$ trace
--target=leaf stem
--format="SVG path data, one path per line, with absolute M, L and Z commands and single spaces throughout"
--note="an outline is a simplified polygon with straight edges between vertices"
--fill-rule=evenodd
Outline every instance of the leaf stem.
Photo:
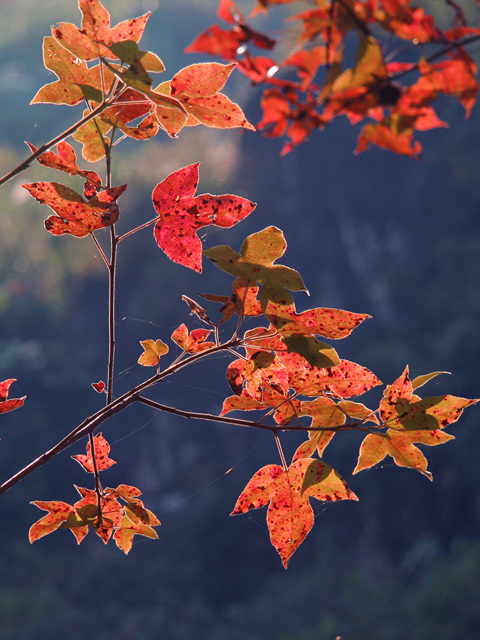
M 93 466 L 95 482 L 95 490 L 97 498 L 97 526 L 100 527 L 102 520 L 102 488 L 100 480 L 99 473 L 96 456 L 95 445 L 94 437 L 92 432 L 88 433 L 90 447 Z
M 91 233 L 91 235 L 92 239 L 96 246 L 107 268 L 110 268 L 110 264 L 98 240 L 94 234 L 95 233 Z
M 288 467 L 280 440 L 277 430 L 276 432 L 275 430 L 274 435 L 275 441 L 278 449 L 283 468 L 286 472 L 288 469 Z
M 159 219 L 157 215 L 155 218 L 133 229 L 119 237 L 118 238 L 117 243 L 121 242 L 123 240 L 129 236 L 141 230 L 142 229 L 147 227 L 155 222 Z

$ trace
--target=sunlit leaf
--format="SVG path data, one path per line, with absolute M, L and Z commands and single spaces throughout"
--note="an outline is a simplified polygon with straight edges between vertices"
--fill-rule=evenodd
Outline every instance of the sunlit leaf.
M 60 527 L 67 519 L 73 510 L 72 506 L 64 502 L 58 501 L 34 501 L 33 504 L 41 509 L 48 511 L 48 514 L 32 525 L 29 531 L 29 540 L 32 543 L 42 537 L 51 533 Z
M 56 38 L 45 37 L 43 46 L 45 67 L 55 73 L 59 80 L 41 87 L 30 104 L 47 103 L 74 105 L 85 99 L 90 99 L 95 95 L 99 103 L 101 99 L 101 87 L 99 67 L 88 68 L 86 62 L 80 60 L 66 49 L 62 47 Z M 98 94 L 93 94 L 91 90 L 96 90 Z
M 306 291 L 305 286 L 298 272 L 285 266 L 273 264 L 284 254 L 287 246 L 283 233 L 277 228 L 272 226 L 249 236 L 243 243 L 239 254 L 227 246 L 217 246 L 205 251 L 205 256 L 221 269 L 237 277 L 244 277 L 247 281 L 257 283 L 262 285 L 259 297 L 264 309 L 269 299 L 283 304 L 290 304 L 292 300 L 289 291 Z
M 198 353 L 206 350 L 215 347 L 215 343 L 206 341 L 207 337 L 211 334 L 211 330 L 205 329 L 197 329 L 190 332 L 189 331 L 185 324 L 181 324 L 172 334 L 172 340 L 186 352 L 193 353 Z
M 16 398 L 8 399 L 9 390 L 12 383 L 16 381 L 16 379 L 7 379 L 0 383 L 0 414 L 6 413 L 12 411 L 21 407 L 24 403 L 26 396 L 24 396 L 21 398 Z
M 110 226 L 118 219 L 119 212 L 117 200 L 125 190 L 127 185 L 107 189 L 86 201 L 82 196 L 70 188 L 58 183 L 42 182 L 22 185 L 41 204 L 46 204 L 57 214 L 48 218 L 45 222 L 46 229 L 53 235 L 58 235 L 70 234 L 78 238 L 82 238 L 97 230 Z
M 368 434 L 362 442 L 359 453 L 358 461 L 353 473 L 369 468 L 382 461 L 388 455 L 392 457 L 395 463 L 399 466 L 415 469 L 423 474 L 430 480 L 432 480 L 432 475 L 427 469 L 428 464 L 427 460 L 421 451 L 408 439 L 387 433 L 383 435 L 372 434 Z
M 334 470 L 322 461 L 303 458 L 293 463 L 288 470 L 276 465 L 269 465 L 259 470 L 251 479 L 240 496 L 231 515 L 237 515 L 270 504 L 267 513 L 267 524 L 269 529 L 271 542 L 278 552 L 285 568 L 291 556 L 303 541 L 313 526 L 314 516 L 308 497 L 314 497 L 320 500 L 331 501 L 346 499 L 358 500 L 357 496 L 349 490 L 346 484 Z
M 107 469 L 117 462 L 108 457 L 110 450 L 110 446 L 100 432 L 94 436 L 94 445 L 96 469 L 99 472 Z M 72 456 L 88 473 L 95 473 L 95 468 L 90 441 L 87 441 L 87 455 L 81 454 Z
M 161 356 L 167 354 L 170 348 L 160 340 L 156 340 L 148 339 L 150 340 L 139 341 L 144 350 L 138 360 L 138 364 L 145 366 L 157 366 Z
M 229 228 L 249 215 L 257 205 L 241 197 L 232 195 L 213 196 L 209 194 L 195 196 L 199 178 L 199 163 L 188 166 L 173 173 L 155 187 L 152 197 L 154 207 L 159 217 L 154 229 L 154 236 L 157 243 L 170 259 L 201 273 L 202 243 L 196 232 L 201 228 L 210 225 Z
M 130 553 L 133 543 L 133 537 L 136 535 L 142 535 L 154 539 L 158 539 L 158 535 L 154 529 L 149 525 L 142 523 L 133 523 L 126 515 L 122 519 L 118 528 L 115 532 L 113 537 L 117 546 L 126 554 Z
M 81 60 L 92 60 L 100 56 L 113 57 L 110 48 L 112 44 L 124 41 L 132 41 L 137 44 L 141 38 L 150 14 L 148 13 L 136 18 L 121 22 L 112 29 L 108 10 L 103 6 L 99 0 L 79 0 L 79 8 L 82 13 L 81 29 L 70 23 L 60 23 L 52 29 L 52 33 L 59 42 Z

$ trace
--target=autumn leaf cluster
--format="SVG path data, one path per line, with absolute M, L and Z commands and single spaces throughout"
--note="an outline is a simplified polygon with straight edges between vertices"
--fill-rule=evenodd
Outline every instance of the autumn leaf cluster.
M 109 338 L 106 377 L 91 384 L 95 391 L 105 396 L 105 405 L 0 487 L 1 494 L 53 457 L 83 439 L 87 439 L 87 453 L 72 456 L 92 478 L 92 488 L 75 486 L 81 498 L 72 504 L 55 500 L 37 500 L 32 503 L 47 513 L 29 529 L 32 542 L 59 529 L 70 529 L 79 544 L 90 530 L 128 554 L 136 534 L 156 539 L 160 520 L 142 503 L 140 489 L 125 483 L 113 488 L 103 486 L 103 476 L 113 464 L 109 443 L 97 429 L 110 418 L 136 403 L 176 416 L 269 431 L 276 443 L 280 464 L 268 464 L 255 473 L 237 499 L 232 516 L 267 506 L 269 536 L 285 567 L 315 523 L 311 499 L 327 502 L 359 499 L 325 457 L 327 446 L 341 432 L 357 432 L 363 436 L 354 473 L 368 469 L 390 456 L 396 465 L 413 469 L 432 480 L 427 460 L 419 446 L 443 445 L 454 437 L 446 431 L 475 400 L 449 395 L 421 397 L 417 391 L 441 372 L 430 373 L 410 380 L 408 368 L 386 389 L 377 404 L 362 397 L 382 383 L 372 370 L 339 356 L 335 343 L 347 337 L 371 316 L 327 307 L 298 310 L 296 296 L 309 293 L 299 272 L 280 262 L 288 246 L 281 230 L 273 225 L 246 237 L 238 252 L 225 244 L 204 249 L 199 231 L 209 225 L 229 229 L 249 216 L 256 207 L 249 199 L 230 194 L 197 193 L 200 180 L 199 163 L 193 163 L 162 177 L 152 192 L 152 218 L 119 236 L 116 225 L 121 214 L 121 197 L 128 185 L 113 186 L 112 160 L 115 145 L 126 137 L 144 141 L 160 132 L 176 138 L 185 126 L 253 129 L 240 108 L 221 92 L 235 66 L 256 83 L 271 85 L 261 98 L 264 114 L 258 127 L 274 137 L 288 135 L 287 151 L 342 114 L 353 123 L 371 119 L 361 130 L 357 152 L 373 144 L 411 156 L 421 152 L 413 133 L 441 125 L 431 104 L 440 92 L 457 97 L 469 115 L 476 98 L 475 66 L 463 46 L 480 35 L 465 24 L 463 12 L 458 6 L 454 30 L 440 30 L 431 16 L 410 3 L 382 0 L 318 0 L 315 8 L 288 18 L 302 25 L 295 52 L 279 63 L 266 56 L 251 56 L 250 47 L 273 50 L 275 40 L 252 29 L 232 0 L 221 0 L 218 14 L 229 28 L 211 27 L 187 49 L 222 56 L 228 64 L 213 62 L 190 65 L 156 86 L 151 75 L 165 72 L 160 57 L 139 47 L 149 14 L 111 26 L 110 16 L 99 0 L 79 0 L 82 24 L 59 23 L 44 41 L 44 63 L 59 78 L 39 89 L 32 102 L 75 105 L 83 103 L 84 112 L 73 126 L 39 149 L 30 143 L 31 156 L 16 172 L 35 159 L 45 167 L 80 180 L 79 191 L 58 182 L 36 182 L 22 185 L 39 203 L 51 209 L 44 228 L 54 236 L 69 235 L 90 241 L 103 260 L 109 282 L 108 313 Z M 183 297 L 195 329 L 182 322 L 170 336 L 147 336 L 140 343 L 137 361 L 140 382 L 118 397 L 115 390 L 115 294 L 119 246 L 136 232 L 150 226 L 156 243 L 170 261 L 199 273 L 207 261 L 234 279 L 224 290 Z M 161 382 L 179 370 L 220 353 L 230 358 L 225 375 L 231 391 L 217 414 L 207 414 L 165 404 Z M 396 39 L 438 46 L 439 54 L 411 63 L 388 57 L 376 34 L 379 29 Z M 0 383 L 0 414 L 21 407 L 25 398 L 7 399 L 12 379 Z M 303 437 L 290 462 L 286 458 L 282 444 L 289 431 Z M 105 175 L 80 165 L 74 145 L 80 146 L 84 163 L 105 161 Z M 352 32 L 356 37 L 356 58 L 351 67 L 343 45 Z M 254 15 L 291 0 L 258 0 Z M 398 81 L 413 72 L 415 82 L 402 86 Z M 298 77 L 292 81 L 282 75 L 289 67 Z M 316 74 L 322 68 L 326 81 L 317 85 Z
M 373 145 L 415 158 L 419 158 L 422 148 L 416 133 L 447 126 L 437 115 L 434 104 L 439 96 L 444 95 L 458 99 L 468 118 L 478 94 L 477 67 L 467 48 L 480 38 L 480 27 L 468 23 L 462 4 L 448 0 L 437 4 L 445 5 L 450 19 L 450 28 L 441 28 L 435 18 L 411 0 L 317 0 L 306 9 L 288 16 L 285 32 L 296 31 L 296 41 L 285 44 L 281 38 L 258 32 L 251 27 L 251 20 L 259 14 L 267 14 L 280 5 L 298 5 L 298 0 L 259 0 L 247 20 L 233 0 L 221 0 L 217 11 L 223 26 L 214 24 L 196 38 L 185 51 L 214 55 L 228 61 L 237 61 L 238 69 L 256 85 L 265 86 L 261 100 L 263 116 L 257 127 L 270 137 L 288 137 L 281 154 L 288 153 L 297 145 L 306 141 L 313 131 L 322 129 L 341 116 L 346 116 L 352 125 L 363 123 L 357 142 L 356 153 L 364 151 Z M 478 1 L 472 0 L 473 10 Z

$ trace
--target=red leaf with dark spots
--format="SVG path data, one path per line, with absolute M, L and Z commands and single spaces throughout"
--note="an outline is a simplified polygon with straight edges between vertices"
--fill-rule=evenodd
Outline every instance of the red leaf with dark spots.
M 196 232 L 201 228 L 210 225 L 227 228 L 231 227 L 248 216 L 257 205 L 243 198 L 232 195 L 213 196 L 209 194 L 195 196 L 199 178 L 198 163 L 188 166 L 173 173 L 155 187 L 153 194 L 153 205 L 159 217 L 154 229 L 154 237 L 159 246 L 171 260 L 201 273 L 202 243 Z
M 314 524 L 314 514 L 309 502 L 310 497 L 325 501 L 336 501 L 344 499 L 358 500 L 357 496 L 350 490 L 339 474 L 323 461 L 304 458 L 293 463 L 287 470 L 277 465 L 268 465 L 259 470 L 251 479 L 240 496 L 231 515 L 237 515 L 269 504 L 267 519 L 271 542 L 278 552 L 286 569 L 291 556 L 303 541 Z
M 110 446 L 104 437 L 100 433 L 94 436 L 94 444 L 96 467 L 99 472 L 108 468 L 117 463 L 108 457 L 110 450 Z M 95 469 L 91 446 L 90 441 L 87 444 L 87 455 L 81 454 L 72 457 L 84 468 L 84 470 L 90 473 L 94 473 Z
M 150 14 L 145 14 L 139 17 L 121 22 L 112 29 L 110 15 L 106 8 L 97 0 L 79 0 L 79 8 L 83 15 L 81 29 L 70 23 L 59 23 L 57 27 L 52 27 L 52 33 L 64 47 L 70 51 L 78 58 L 82 60 L 92 60 L 101 56 L 105 56 L 109 58 L 115 58 L 109 47 L 114 43 L 125 41 L 132 41 L 138 43 L 141 38 Z
M 46 204 L 55 211 L 56 215 L 48 218 L 45 222 L 46 229 L 53 235 L 58 235 L 70 234 L 78 238 L 82 238 L 97 230 L 110 226 L 118 219 L 119 212 L 116 200 L 125 191 L 127 184 L 120 187 L 106 189 L 87 201 L 79 194 L 70 188 L 58 183 L 40 182 L 22 185 L 40 204 Z

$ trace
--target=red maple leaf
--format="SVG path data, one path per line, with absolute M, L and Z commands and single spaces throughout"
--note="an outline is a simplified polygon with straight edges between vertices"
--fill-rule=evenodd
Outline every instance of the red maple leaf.
M 37 201 L 48 206 L 55 211 L 56 215 L 48 217 L 45 221 L 45 227 L 53 235 L 58 235 L 70 234 L 79 238 L 85 237 L 94 231 L 110 226 L 118 219 L 119 211 L 116 199 L 125 191 L 127 184 L 119 187 L 106 189 L 87 201 L 79 194 L 70 188 L 56 182 L 38 182 L 36 183 L 22 185 Z
M 26 396 L 24 396 L 21 398 L 13 398 L 8 400 L 9 389 L 12 383 L 16 381 L 16 379 L 8 379 L 0 383 L 0 414 L 9 412 L 21 407 L 24 403 Z
M 153 195 L 153 205 L 159 217 L 154 229 L 154 236 L 158 245 L 172 261 L 201 272 L 202 244 L 197 232 L 200 228 L 211 225 L 227 228 L 231 227 L 249 215 L 257 205 L 239 196 L 229 195 L 214 196 L 209 194 L 195 195 L 199 179 L 198 162 L 172 173 L 154 188 Z
M 269 504 L 267 515 L 267 521 L 271 541 L 281 557 L 283 565 L 286 569 L 288 560 L 303 541 L 314 524 L 314 514 L 309 502 L 310 497 L 326 501 L 336 501 L 344 499 L 358 500 L 357 496 L 350 490 L 339 474 L 323 461 L 304 458 L 292 463 L 288 469 L 275 465 L 267 465 L 255 473 L 240 496 L 231 515 L 237 515 Z
M 95 459 L 97 471 L 102 471 L 117 463 L 108 457 L 110 450 L 110 446 L 104 437 L 100 433 L 94 436 L 94 441 Z M 89 473 L 94 473 L 95 470 L 90 441 L 87 444 L 87 455 L 81 454 L 72 457 Z
M 227 60 L 234 60 L 243 50 L 249 41 L 259 48 L 272 49 L 275 45 L 275 41 L 265 35 L 253 30 L 247 25 L 243 16 L 236 5 L 232 0 L 221 0 L 218 10 L 218 16 L 226 22 L 235 26 L 229 30 L 222 29 L 217 25 L 213 25 L 197 37 L 183 52 L 188 53 L 207 53 L 211 55 L 217 55 Z
M 69 23 L 59 23 L 57 27 L 52 27 L 52 35 L 66 48 L 81 60 L 92 60 L 100 56 L 115 57 L 109 48 L 112 44 L 124 41 L 132 41 L 138 43 L 142 36 L 150 13 L 120 23 L 112 29 L 110 25 L 111 21 L 109 11 L 97 0 L 79 0 L 79 8 L 82 13 L 82 24 L 80 30 L 76 25 Z

